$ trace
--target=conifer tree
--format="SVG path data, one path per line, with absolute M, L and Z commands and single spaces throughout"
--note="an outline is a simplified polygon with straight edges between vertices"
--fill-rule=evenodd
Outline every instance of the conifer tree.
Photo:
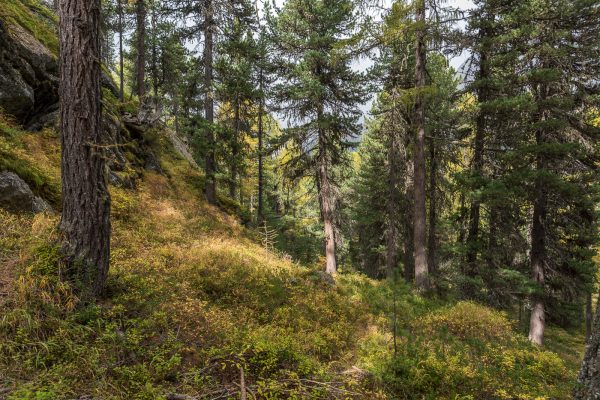
M 352 144 L 348 141 L 359 133 L 358 119 L 361 114 L 357 106 L 364 100 L 364 77 L 351 69 L 351 62 L 356 58 L 357 28 L 356 14 L 353 2 L 349 0 L 289 0 L 276 16 L 271 18 L 270 32 L 279 60 L 277 73 L 280 79 L 273 87 L 274 103 L 279 105 L 278 109 L 293 125 L 286 130 L 285 140 L 295 148 L 297 156 L 288 165 L 296 177 L 313 176 L 318 193 L 321 218 L 324 227 L 326 266 L 326 272 L 332 274 L 337 271 L 334 225 L 336 186 L 334 167 L 346 160 L 346 149 Z

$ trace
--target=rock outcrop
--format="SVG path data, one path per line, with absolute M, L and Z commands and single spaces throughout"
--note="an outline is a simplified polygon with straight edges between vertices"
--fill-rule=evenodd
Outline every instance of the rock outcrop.
M 0 19 L 0 107 L 6 112 L 15 116 L 22 124 L 28 124 L 34 117 L 44 115 L 56 111 L 58 100 L 58 65 L 56 57 L 28 31 L 18 25 L 9 25 Z
M 37 213 L 51 210 L 51 208 L 44 200 L 39 197 L 35 196 L 31 189 L 26 182 L 13 172 L 5 171 L 0 171 L 0 207 L 1 207 L 13 212 L 26 212 Z

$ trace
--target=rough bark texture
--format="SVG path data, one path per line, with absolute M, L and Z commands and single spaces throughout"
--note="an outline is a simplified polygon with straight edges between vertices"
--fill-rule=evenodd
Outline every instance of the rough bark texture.
M 418 26 L 416 32 L 416 45 L 415 84 L 417 92 L 414 111 L 415 115 L 414 121 L 416 130 L 414 160 L 414 233 L 415 283 L 417 288 L 421 290 L 427 290 L 429 285 L 428 268 L 426 253 L 426 201 L 425 178 L 425 104 L 422 92 L 425 86 L 425 15 L 425 0 L 417 0 L 416 22 Z
M 144 0 L 138 0 L 136 4 L 136 33 L 137 37 L 136 48 L 137 53 L 136 72 L 137 93 L 140 100 L 141 101 L 145 94 L 145 31 L 146 9 Z
M 600 324 L 600 307 L 596 307 L 596 313 L 592 330 L 591 335 L 587 343 L 586 351 L 578 377 L 576 387 L 574 391 L 574 400 L 595 400 L 600 399 L 600 332 L 599 328 Z
M 205 0 L 204 5 L 204 48 L 203 52 L 204 64 L 205 105 L 205 119 L 209 126 L 206 131 L 206 140 L 207 150 L 205 160 L 205 172 L 206 176 L 205 191 L 206 200 L 211 204 L 216 204 L 216 182 L 215 178 L 216 166 L 215 153 L 214 149 L 215 145 L 215 139 L 212 125 L 214 121 L 214 104 L 212 87 L 213 83 L 213 33 L 214 27 L 212 0 Z
M 103 291 L 109 268 L 110 236 L 110 204 L 103 150 L 101 146 L 101 108 L 100 85 L 100 0 L 61 0 L 59 8 L 60 22 L 60 104 L 62 159 L 61 170 L 63 206 L 60 228 L 63 236 L 62 250 L 66 267 L 61 276 L 73 283 L 84 292 L 99 296 Z

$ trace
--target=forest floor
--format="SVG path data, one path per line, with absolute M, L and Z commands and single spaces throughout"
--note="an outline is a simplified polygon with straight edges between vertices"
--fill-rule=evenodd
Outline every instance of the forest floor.
M 235 217 L 202 201 L 203 174 L 178 154 L 165 133 L 159 131 L 153 145 L 165 174 L 145 172 L 135 191 L 111 187 L 113 226 L 111 266 L 107 297 L 97 304 L 80 304 L 67 285 L 58 281 L 57 213 L 25 215 L 0 211 L 0 257 L 3 282 L 13 275 L 12 289 L 0 304 L 0 398 L 17 399 L 199 399 L 240 398 L 243 392 L 250 398 L 481 399 L 569 399 L 584 346 L 583 334 L 549 327 L 545 350 L 532 347 L 507 315 L 474 303 L 420 297 L 404 284 L 376 281 L 355 273 L 344 273 L 331 280 L 316 266 L 302 266 L 261 247 L 258 233 L 241 225 Z M 58 189 L 59 163 L 58 135 L 50 129 L 40 133 L 28 133 L 0 118 L 0 151 L 22 170 L 32 170 L 40 180 L 39 189 L 54 194 Z

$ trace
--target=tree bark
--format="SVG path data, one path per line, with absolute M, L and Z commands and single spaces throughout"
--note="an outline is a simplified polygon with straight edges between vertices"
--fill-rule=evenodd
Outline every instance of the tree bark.
M 206 132 L 206 140 L 207 150 L 205 160 L 205 173 L 206 177 L 205 190 L 205 196 L 208 203 L 216 205 L 216 177 L 215 140 L 213 127 L 214 119 L 214 103 L 212 87 L 213 83 L 213 48 L 214 44 L 213 39 L 214 21 L 212 0 L 204 0 L 204 47 L 203 54 L 204 62 L 205 118 L 208 125 Z
M 263 104 L 263 71 L 261 66 L 259 73 L 259 89 L 260 97 L 259 101 L 258 120 L 258 208 L 258 218 L 259 222 L 264 219 L 263 208 L 264 173 L 263 168 L 263 111 L 264 113 Z
M 477 180 L 475 189 L 479 189 L 479 181 L 482 177 L 484 164 L 484 150 L 486 126 L 486 114 L 483 108 L 483 104 L 488 100 L 487 80 L 489 77 L 489 72 L 486 49 L 482 49 L 479 53 L 480 58 L 479 67 L 478 78 L 481 82 L 477 90 L 478 103 L 480 107 L 476 119 L 475 134 L 473 154 L 473 164 L 471 176 Z M 475 196 L 471 202 L 469 214 L 469 225 L 466 243 L 466 265 L 467 269 L 466 274 L 472 277 L 477 274 L 477 258 L 479 238 L 480 216 L 480 210 L 481 206 L 479 197 Z M 469 286 L 464 289 L 466 297 L 474 296 L 475 289 Z M 488 35 L 487 31 L 481 29 L 480 36 L 482 39 Z
M 152 63 L 151 67 L 154 104 L 158 106 L 159 99 L 158 95 L 159 85 L 158 66 L 157 51 L 157 39 L 156 34 L 157 28 L 157 24 L 156 5 L 152 4 L 151 11 L 152 45 Z
M 63 206 L 60 227 L 62 235 L 62 252 L 66 268 L 61 273 L 62 278 L 70 282 L 84 295 L 98 296 L 103 293 L 109 267 L 110 241 L 110 197 L 108 192 L 103 149 L 101 145 L 100 38 L 100 0 L 60 0 L 59 6 L 60 26 L 60 104 L 61 148 L 61 171 Z
M 119 88 L 120 100 L 123 101 L 124 99 L 124 68 L 123 45 L 123 9 L 122 0 L 118 0 L 117 3 L 118 20 L 119 38 L 119 76 L 120 90 Z
M 239 100 L 236 99 L 234 106 L 234 135 L 231 142 L 232 146 L 231 173 L 229 185 L 230 198 L 235 199 L 236 197 L 236 187 L 238 176 L 238 156 L 239 154 L 238 143 L 240 132 L 240 107 Z M 240 203 L 241 201 L 241 195 L 240 197 Z
M 398 262 L 398 255 L 399 233 L 398 224 L 401 219 L 399 210 L 400 204 L 399 192 L 401 183 L 400 158 L 401 149 L 400 148 L 400 140 L 398 133 L 393 126 L 388 134 L 388 152 L 387 156 L 388 170 L 388 192 L 386 208 L 387 215 L 386 218 L 387 225 L 386 234 L 386 274 L 389 280 L 394 278 Z
M 592 316 L 593 312 L 592 307 L 592 294 L 588 293 L 586 296 L 585 316 L 586 328 L 586 342 L 589 342 L 590 338 L 592 334 L 592 321 L 593 317 Z
M 327 143 L 323 132 L 319 128 L 319 151 L 317 163 L 318 173 L 318 186 L 322 218 L 324 226 L 325 241 L 326 273 L 334 275 L 337 271 L 335 241 L 333 222 L 333 196 L 328 167 L 329 167 L 329 158 L 327 152 Z M 319 112 L 319 120 L 323 112 Z
M 145 0 L 137 0 L 136 7 L 136 28 L 137 40 L 136 45 L 137 49 L 136 76 L 137 94 L 141 103 L 145 94 L 145 25 L 146 15 Z
M 415 79 L 416 95 L 414 111 L 415 116 L 414 120 L 416 129 L 414 160 L 414 225 L 415 283 L 418 290 L 428 290 L 429 286 L 428 266 L 426 254 L 426 219 L 425 160 L 425 103 L 423 93 L 425 86 L 425 13 L 425 0 L 417 0 L 416 21 L 417 25 L 416 34 L 416 50 Z
M 427 253 L 428 259 L 428 267 L 430 272 L 434 277 L 437 270 L 436 254 L 437 250 L 437 198 L 436 196 L 437 184 L 436 180 L 437 164 L 435 140 L 432 138 L 430 141 L 430 159 L 429 194 L 429 218 L 428 249 Z
M 584 357 L 578 377 L 576 386 L 574 392 L 574 400 L 595 400 L 600 399 L 600 314 L 600 307 L 596 307 L 594 323 L 590 338 L 588 339 Z
M 532 294 L 531 299 L 532 307 L 530 320 L 529 339 L 532 343 L 542 346 L 543 344 L 545 325 L 545 314 L 543 297 L 544 283 L 544 269 L 546 254 L 546 229 L 547 203 L 547 195 L 544 183 L 540 177 L 537 177 L 535 183 L 535 193 L 531 234 L 531 250 L 530 259 L 532 271 L 532 279 L 537 288 L 538 293 Z M 536 158 L 536 169 L 538 174 L 546 168 L 544 155 L 539 153 Z M 536 141 L 539 146 L 544 143 L 544 134 L 540 128 L 536 134 Z M 544 113 L 542 113 L 542 120 L 545 119 Z

